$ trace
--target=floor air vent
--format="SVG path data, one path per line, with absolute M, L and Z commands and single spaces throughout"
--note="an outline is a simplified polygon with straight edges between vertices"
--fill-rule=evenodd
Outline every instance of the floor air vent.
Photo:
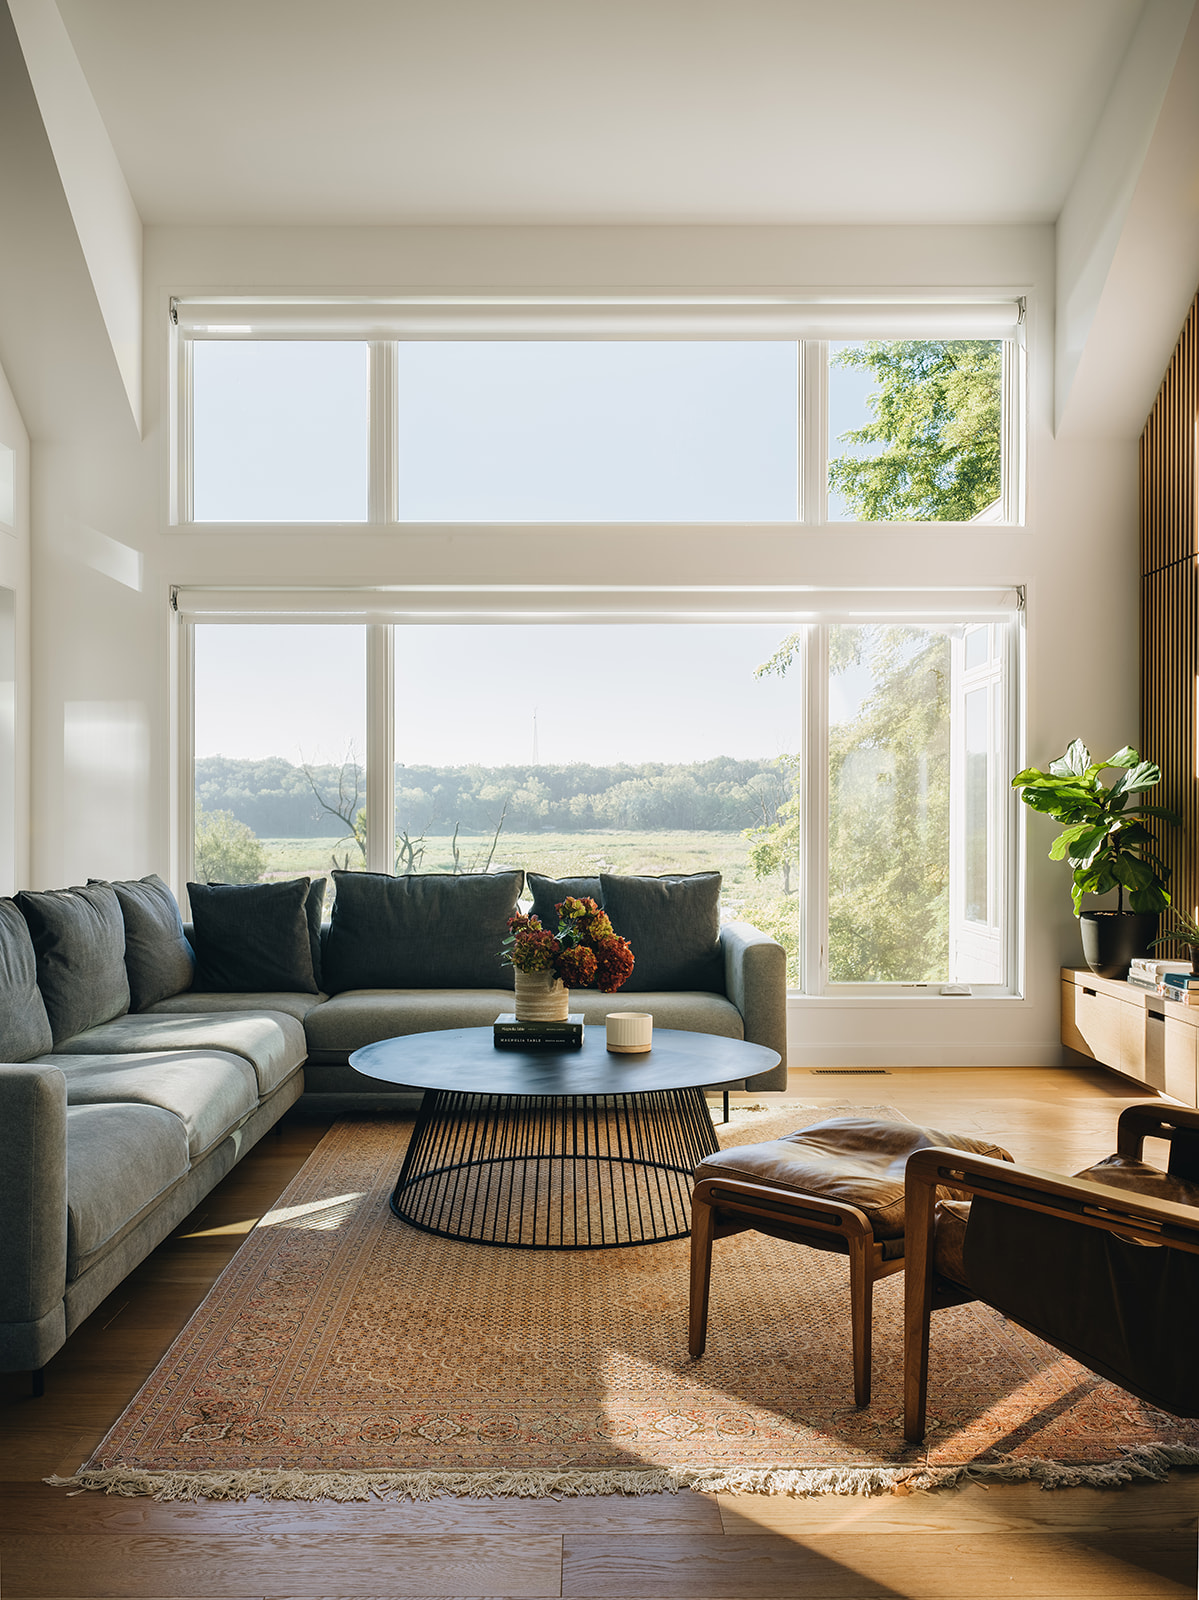
M 835 1069 L 807 1069 L 812 1075 L 890 1075 L 889 1069 L 867 1068 L 859 1068 L 855 1069 L 845 1068 Z

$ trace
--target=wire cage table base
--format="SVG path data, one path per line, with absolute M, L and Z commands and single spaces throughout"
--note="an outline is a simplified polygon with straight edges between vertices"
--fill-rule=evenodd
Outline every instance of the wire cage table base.
M 608 1095 L 496 1095 L 427 1089 L 390 1204 L 395 1215 L 416 1228 L 444 1237 L 502 1247 L 553 1250 L 612 1248 L 678 1239 L 689 1232 L 693 1168 L 718 1148 L 703 1089 L 689 1087 Z

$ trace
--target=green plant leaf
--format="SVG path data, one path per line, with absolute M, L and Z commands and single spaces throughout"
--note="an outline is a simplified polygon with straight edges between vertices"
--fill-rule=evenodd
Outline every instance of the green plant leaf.
M 1071 742 L 1063 756 L 1050 763 L 1049 772 L 1056 776 L 1073 776 L 1080 777 L 1086 774 L 1091 762 L 1089 751 L 1081 739 L 1076 739 Z
M 1113 798 L 1118 795 L 1131 795 L 1142 792 L 1156 785 L 1161 779 L 1160 769 L 1153 763 L 1139 761 L 1123 773 L 1111 786 L 1110 793 Z
M 1134 768 L 1140 761 L 1139 753 L 1128 746 L 1125 746 L 1105 762 L 1103 766 L 1115 768 Z
M 1107 835 L 1102 827 L 1097 828 L 1089 821 L 1082 821 L 1067 827 L 1054 841 L 1049 852 L 1050 860 L 1061 860 L 1068 855 L 1089 856 L 1093 851 L 1094 846 Z M 1086 843 L 1081 849 L 1073 848 L 1085 839 Z
M 1112 871 L 1118 883 L 1130 889 L 1144 889 L 1153 883 L 1155 876 L 1151 867 L 1133 855 L 1124 855 L 1112 863 Z
M 1166 909 L 1170 904 L 1170 894 L 1158 884 L 1152 884 L 1147 887 L 1131 891 L 1129 898 L 1129 905 L 1132 910 L 1138 912 L 1156 912 Z

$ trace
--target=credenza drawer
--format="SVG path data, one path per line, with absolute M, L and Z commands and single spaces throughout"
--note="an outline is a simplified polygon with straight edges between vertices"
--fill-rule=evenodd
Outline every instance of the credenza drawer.
M 1080 981 L 1064 981 L 1062 985 L 1062 1041 L 1070 1048 L 1142 1081 L 1146 1081 L 1146 1011 L 1140 995 L 1123 1000 Z

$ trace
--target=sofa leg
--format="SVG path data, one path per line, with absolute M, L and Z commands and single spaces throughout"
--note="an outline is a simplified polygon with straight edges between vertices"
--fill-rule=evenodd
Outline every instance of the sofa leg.
M 44 1368 L 40 1368 L 31 1372 L 31 1397 L 36 1398 L 43 1398 L 45 1391 L 45 1375 Z
M 730 1113 L 729 1090 L 725 1089 L 723 1092 L 723 1123 L 727 1124 L 730 1119 Z

